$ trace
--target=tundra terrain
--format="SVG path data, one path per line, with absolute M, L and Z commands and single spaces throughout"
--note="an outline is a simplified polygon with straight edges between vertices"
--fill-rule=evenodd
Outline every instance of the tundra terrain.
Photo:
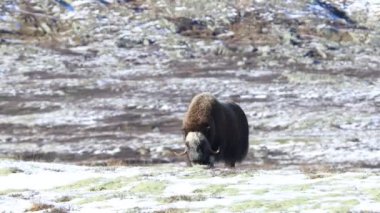
M 323 1 L 316 0 L 284 1 L 267 0 L 173 1 L 169 0 L 111 1 L 109 5 L 99 1 L 73 0 L 68 6 L 47 0 L 25 1 L 18 0 L 0 2 L 0 210 L 7 212 L 33 211 L 62 212 L 114 211 L 121 212 L 245 212 L 313 211 L 342 212 L 380 211 L 379 177 L 380 159 L 380 4 L 376 0 Z M 206 91 L 211 93 L 221 100 L 234 100 L 245 110 L 250 126 L 250 147 L 247 159 L 232 170 L 219 163 L 213 171 L 199 166 L 187 168 L 183 160 L 172 153 L 184 149 L 181 122 L 190 100 L 195 94 Z

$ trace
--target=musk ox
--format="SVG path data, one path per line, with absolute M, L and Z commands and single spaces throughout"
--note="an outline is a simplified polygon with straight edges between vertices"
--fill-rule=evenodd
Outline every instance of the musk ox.
M 248 150 L 248 145 L 249 129 L 246 116 L 242 109 L 235 103 L 231 102 L 220 102 L 212 95 L 208 93 L 202 93 L 197 95 L 192 99 L 187 112 L 183 120 L 183 124 L 182 128 L 186 146 L 185 151 L 178 155 L 186 155 L 189 164 L 196 163 L 206 165 L 213 167 L 215 161 L 224 161 L 226 166 L 234 167 L 236 162 L 241 162 L 247 154 Z

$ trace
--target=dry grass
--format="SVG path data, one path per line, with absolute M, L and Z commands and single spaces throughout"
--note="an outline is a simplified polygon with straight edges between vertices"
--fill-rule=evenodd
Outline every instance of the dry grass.
M 334 172 L 333 168 L 330 167 L 332 166 L 324 165 L 301 165 L 300 167 L 300 171 L 311 179 L 314 179 L 323 178 L 330 175 Z
M 63 208 L 54 208 L 50 210 L 49 213 L 66 213 L 70 212 L 70 210 Z
M 70 212 L 70 210 L 65 208 L 59 207 L 55 207 L 54 205 L 42 203 L 35 203 L 33 204 L 32 204 L 31 208 L 28 209 L 24 212 L 33 212 L 47 210 L 43 212 L 56 213 L 66 213 Z
M 168 209 L 167 209 L 160 211 L 156 211 L 153 213 L 180 213 L 187 212 L 186 209 L 172 208 Z
M 54 206 L 50 204 L 39 203 L 35 203 L 33 204 L 32 204 L 31 208 L 30 208 L 25 212 L 32 212 L 39 211 L 43 210 L 50 209 L 54 208 Z

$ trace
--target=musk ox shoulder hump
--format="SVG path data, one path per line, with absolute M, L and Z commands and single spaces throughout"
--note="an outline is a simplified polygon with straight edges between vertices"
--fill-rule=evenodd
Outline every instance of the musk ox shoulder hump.
M 195 125 L 196 126 L 201 124 L 208 123 L 212 115 L 212 110 L 217 103 L 217 99 L 212 95 L 209 93 L 202 93 L 197 95 L 192 99 L 187 112 L 183 121 L 183 127 L 188 127 L 190 128 Z

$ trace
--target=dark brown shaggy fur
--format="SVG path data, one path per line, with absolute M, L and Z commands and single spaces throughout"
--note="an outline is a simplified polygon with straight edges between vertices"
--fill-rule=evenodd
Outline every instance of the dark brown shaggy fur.
M 236 103 L 230 102 L 223 103 L 218 101 L 215 97 L 208 93 L 202 93 L 197 95 L 193 98 L 183 121 L 183 129 L 185 136 L 190 132 L 200 132 L 207 138 L 208 142 L 213 150 L 220 150 L 220 152 L 215 156 L 216 160 L 223 160 L 227 165 L 232 167 L 235 166 L 235 162 L 239 162 L 244 159 L 248 151 L 248 138 L 249 132 L 247 119 L 245 114 L 241 108 Z M 202 154 L 205 160 L 199 163 L 212 165 L 213 162 L 210 162 L 210 153 L 204 153 L 204 150 Z

